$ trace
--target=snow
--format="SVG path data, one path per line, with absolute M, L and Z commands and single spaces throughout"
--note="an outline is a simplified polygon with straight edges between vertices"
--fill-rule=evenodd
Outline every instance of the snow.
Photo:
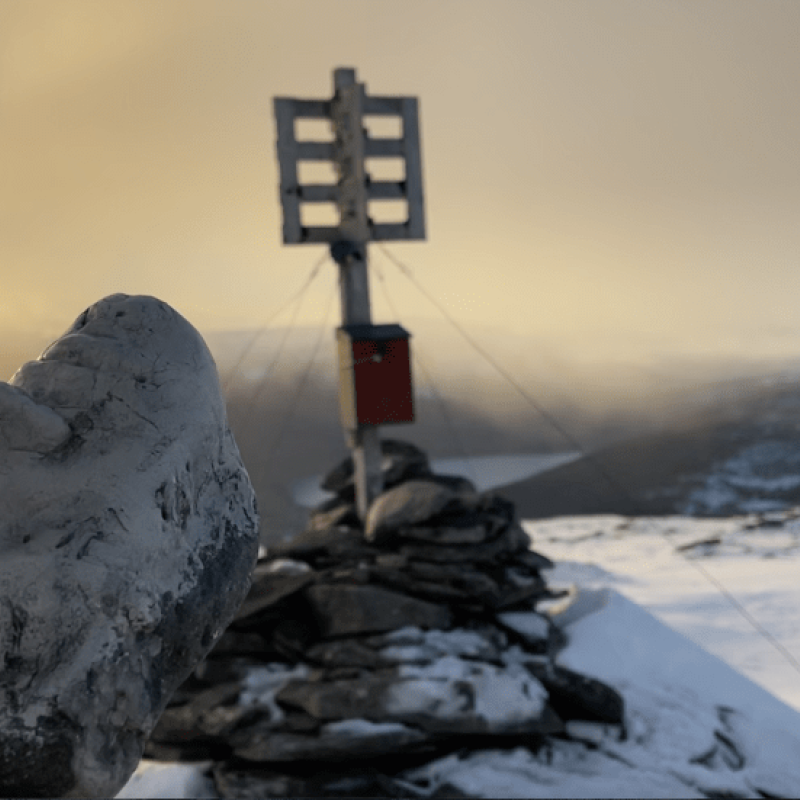
M 784 647 L 800 661 L 800 531 L 800 522 L 789 512 L 759 524 L 758 518 L 745 516 L 720 519 L 695 519 L 688 517 L 639 518 L 632 520 L 617 516 L 574 517 L 522 523 L 534 542 L 534 548 L 557 562 L 554 569 L 545 573 L 550 584 L 578 584 L 586 588 L 613 587 L 672 627 L 800 712 L 800 675 L 778 648 Z M 762 629 L 780 644 L 776 647 L 756 629 L 719 590 L 711 580 L 719 581 Z M 688 547 L 694 543 L 716 540 L 720 543 Z M 773 527 L 784 518 L 782 527 Z
M 292 667 L 281 664 L 271 664 L 263 666 L 250 667 L 243 681 L 243 689 L 239 697 L 238 704 L 244 706 L 256 706 L 269 710 L 271 720 L 278 722 L 283 719 L 284 714 L 280 707 L 275 700 L 275 695 L 292 680 L 301 680 L 307 678 L 310 673 L 310 668 L 302 663 Z
M 800 781 L 800 676 L 779 648 L 800 657 L 800 520 L 789 513 L 698 520 L 690 517 L 630 518 L 608 515 L 524 522 L 536 549 L 557 562 L 547 576 L 550 584 L 573 587 L 568 609 L 560 611 L 556 601 L 549 610 L 566 629 L 570 644 L 558 655 L 560 664 L 608 682 L 625 698 L 627 739 L 621 740 L 616 726 L 572 727 L 594 746 L 561 740 L 535 754 L 525 748 L 481 751 L 462 758 L 455 754 L 403 775 L 411 796 L 427 794 L 446 784 L 484 797 L 703 797 L 711 793 L 744 796 L 796 796 Z M 465 670 L 459 655 L 477 654 L 483 645 L 474 633 L 424 632 L 410 628 L 395 632 L 385 649 L 395 648 L 412 687 L 426 697 L 442 689 L 441 677 Z M 205 775 L 208 765 L 162 765 L 145 761 L 119 797 L 212 797 Z M 270 706 L 278 688 L 301 673 L 260 668 L 251 675 L 245 700 Z M 779 646 L 766 639 L 713 584 L 716 579 Z M 505 664 L 519 666 L 522 653 L 515 645 L 504 653 Z M 343 722 L 354 735 L 368 734 L 364 720 Z M 414 664 L 414 655 L 432 664 Z M 414 696 L 397 701 L 414 705 Z
M 201 762 L 193 764 L 168 764 L 145 760 L 141 762 L 139 767 L 125 786 L 115 797 L 120 798 L 218 798 L 212 779 L 206 775 L 212 762 Z
M 398 662 L 431 661 L 440 656 L 447 655 L 473 657 L 491 657 L 492 648 L 485 638 L 475 631 L 461 630 L 448 631 L 434 630 L 424 631 L 418 627 L 408 626 L 382 635 L 388 646 L 380 649 L 381 658 Z
M 401 664 L 397 670 L 403 681 L 390 687 L 385 705 L 387 711 L 399 715 L 430 714 L 433 708 L 437 719 L 455 719 L 473 717 L 483 720 L 491 732 L 509 729 L 513 724 L 536 718 L 541 714 L 548 695 L 543 686 L 520 664 L 512 663 L 499 667 L 477 662 L 468 662 L 454 656 L 444 656 L 427 665 Z M 468 696 L 473 697 L 474 707 L 473 711 L 465 712 L 465 688 L 470 686 Z

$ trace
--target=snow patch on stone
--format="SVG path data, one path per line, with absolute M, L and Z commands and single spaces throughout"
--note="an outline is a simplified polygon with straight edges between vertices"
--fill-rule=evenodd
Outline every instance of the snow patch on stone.
M 311 670 L 306 664 L 299 664 L 291 668 L 281 664 L 268 664 L 268 665 L 249 668 L 242 682 L 243 688 L 238 700 L 239 706 L 258 706 L 268 709 L 270 713 L 270 719 L 277 722 L 283 719 L 285 715 L 275 699 L 275 695 L 292 680 L 303 680 L 307 678 Z

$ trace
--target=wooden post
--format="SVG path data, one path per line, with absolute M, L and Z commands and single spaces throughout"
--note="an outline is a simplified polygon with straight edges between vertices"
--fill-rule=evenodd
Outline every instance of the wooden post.
M 367 241 L 420 240 L 425 238 L 424 214 L 417 100 L 409 97 L 369 96 L 351 67 L 334 70 L 334 97 L 330 100 L 305 100 L 293 98 L 273 98 L 277 127 L 277 147 L 280 172 L 280 195 L 283 212 L 283 241 L 287 244 L 327 243 L 339 268 L 342 325 L 371 325 L 367 261 Z M 345 434 L 353 457 L 358 515 L 364 521 L 371 502 L 382 490 L 381 459 L 378 425 L 355 422 L 355 427 L 345 426 Z M 337 184 L 299 184 L 297 166 L 299 161 L 328 161 L 334 164 L 338 174 Z M 405 179 L 401 181 L 370 180 L 366 172 L 365 158 L 402 158 L 405 162 Z M 388 223 L 374 222 L 368 216 L 369 200 L 405 200 L 409 215 L 405 221 Z M 339 215 L 339 226 L 304 225 L 299 211 L 304 203 L 336 203 Z M 335 141 L 297 141 L 294 121 L 302 118 L 331 120 Z M 371 138 L 362 128 L 365 115 L 400 117 L 403 132 L 399 138 Z
M 362 119 L 364 95 L 363 85 L 356 82 L 354 69 L 341 68 L 334 71 L 334 95 L 331 105 L 331 118 L 334 131 L 334 159 L 339 179 L 337 204 L 340 218 L 340 240 L 332 246 L 332 254 L 338 265 L 342 315 L 342 325 L 371 324 L 371 316 L 367 261 L 367 242 L 370 236 L 367 214 L 367 182 L 365 172 L 364 149 L 365 144 Z M 378 426 L 358 425 L 355 431 L 346 432 L 353 459 L 357 510 L 359 516 L 364 522 L 372 500 L 382 491 L 381 456 Z

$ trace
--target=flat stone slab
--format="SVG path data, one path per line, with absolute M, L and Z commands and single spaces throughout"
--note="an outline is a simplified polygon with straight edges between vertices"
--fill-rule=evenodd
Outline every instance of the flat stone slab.
M 447 510 L 463 507 L 467 496 L 443 485 L 423 480 L 412 480 L 401 484 L 384 492 L 374 500 L 368 512 L 365 527 L 365 539 L 379 544 L 400 528 L 420 525 Z
M 316 734 L 298 734 L 271 732 L 255 737 L 245 745 L 235 748 L 234 753 L 239 758 L 262 763 L 296 761 L 338 761 L 342 759 L 359 760 L 416 749 L 428 742 L 430 737 L 420 730 L 397 723 L 375 723 L 362 719 L 349 719 L 323 725 Z
M 409 558 L 416 560 L 449 563 L 474 562 L 494 562 L 519 553 L 528 549 L 530 541 L 527 535 L 517 523 L 511 525 L 494 540 L 482 544 L 474 545 L 450 546 L 416 543 L 404 543 L 400 546 L 399 553 Z
M 373 585 L 356 586 L 344 584 L 317 584 L 304 589 L 304 595 L 309 601 L 323 637 L 351 636 L 357 634 L 378 633 L 412 625 L 425 628 L 450 628 L 453 616 L 447 607 L 414 598 L 404 594 Z

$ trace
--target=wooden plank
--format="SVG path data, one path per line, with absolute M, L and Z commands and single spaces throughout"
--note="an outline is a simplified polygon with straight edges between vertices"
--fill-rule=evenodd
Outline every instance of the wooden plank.
M 283 213 L 283 223 L 282 230 L 283 242 L 287 244 L 301 243 L 301 231 L 296 160 L 296 142 L 294 134 L 293 102 L 283 98 L 275 98 L 273 105 L 277 130 L 277 148 L 280 176 L 279 195 Z
M 334 142 L 306 142 L 296 142 L 295 146 L 296 150 L 296 160 L 303 160 L 314 161 L 323 160 L 331 160 L 335 159 Z
M 403 157 L 405 149 L 403 139 L 377 138 L 373 138 L 365 137 L 365 144 L 364 151 L 365 157 Z
M 388 200 L 405 199 L 405 182 L 375 181 L 377 182 L 370 182 L 367 187 L 367 196 L 369 200 Z
M 401 116 L 403 112 L 403 102 L 405 98 L 393 96 L 366 96 L 364 100 L 363 109 L 363 114 L 367 115 L 382 116 Z
M 340 239 L 341 237 L 338 227 L 322 226 L 306 226 L 301 228 L 301 236 L 298 242 L 303 244 L 326 243 L 332 243 Z
M 304 100 L 294 99 L 294 118 L 330 118 L 330 101 L 326 100 Z
M 335 184 L 308 184 L 299 186 L 299 191 L 300 199 L 304 202 L 315 203 L 338 202 L 338 186 Z
M 344 236 L 357 241 L 368 238 L 378 241 L 425 239 L 425 228 L 418 104 L 417 98 L 386 96 L 366 96 L 362 84 L 355 83 L 355 70 L 341 69 L 335 71 L 335 95 L 333 100 L 301 100 L 293 98 L 274 98 L 274 105 L 278 131 L 277 145 L 281 179 L 280 194 L 283 211 L 283 237 L 285 243 L 330 243 Z M 345 160 L 352 168 L 337 185 L 321 184 L 300 185 L 297 173 L 297 161 L 335 161 Z M 294 119 L 301 118 L 330 118 L 342 133 L 338 142 L 298 142 L 295 137 Z M 371 223 L 366 231 L 366 200 L 407 200 L 409 216 L 407 223 Z M 301 226 L 300 202 L 320 203 L 331 202 L 339 206 L 343 222 L 340 228 L 320 226 Z M 368 181 L 364 172 L 365 158 L 405 158 L 405 181 Z M 402 139 L 362 136 L 361 125 L 355 123 L 367 115 L 400 116 L 404 133 Z
M 406 173 L 406 193 L 409 211 L 409 221 L 406 238 L 419 240 L 425 238 L 425 223 L 422 178 L 422 169 L 418 105 L 417 98 L 403 98 L 403 132 L 405 147 Z
M 403 240 L 412 238 L 408 232 L 408 227 L 407 223 L 372 223 L 370 227 L 371 235 L 371 240 L 376 241 Z

